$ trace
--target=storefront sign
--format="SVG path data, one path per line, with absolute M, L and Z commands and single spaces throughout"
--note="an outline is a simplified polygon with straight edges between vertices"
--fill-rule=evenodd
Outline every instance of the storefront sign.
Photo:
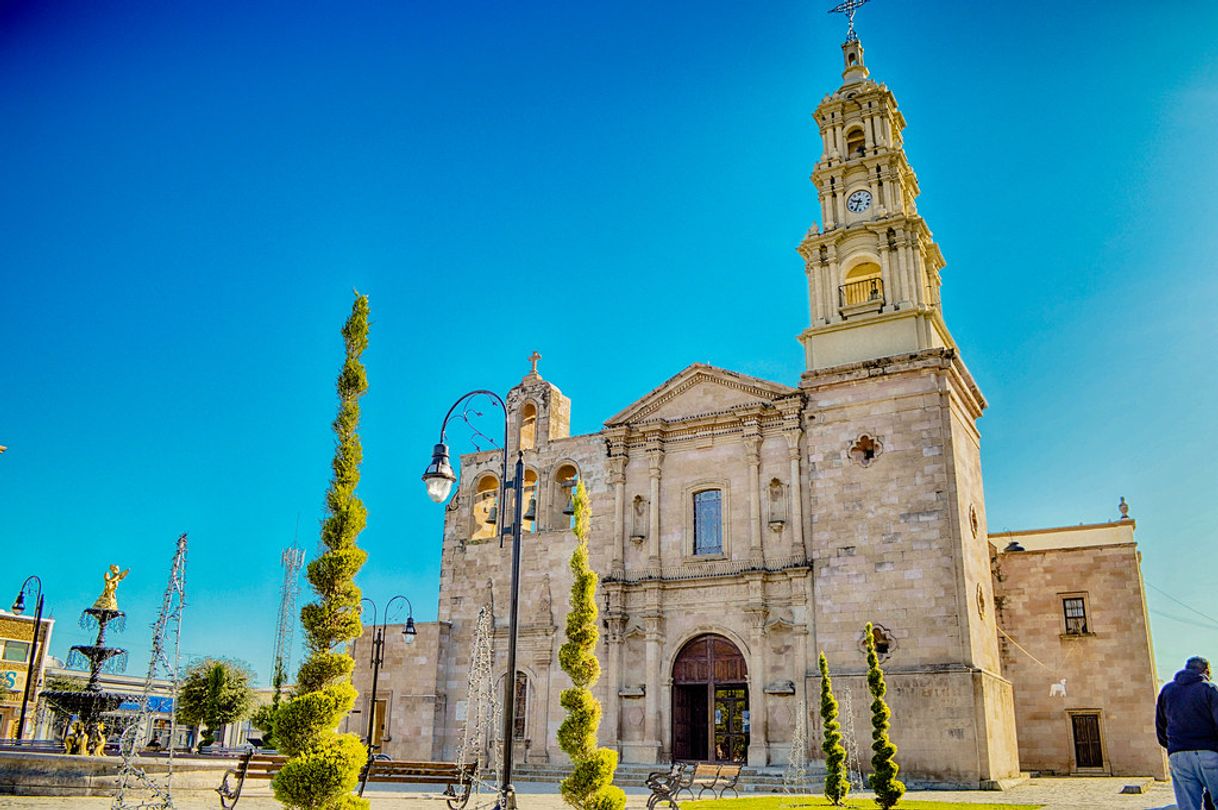
M 22 671 L 8 669 L 0 670 L 0 690 L 11 692 L 20 692 L 24 690 L 26 678 L 26 673 Z

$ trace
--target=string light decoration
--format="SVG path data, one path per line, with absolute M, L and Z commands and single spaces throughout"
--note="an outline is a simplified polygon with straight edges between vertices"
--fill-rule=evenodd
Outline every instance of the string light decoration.
M 180 634 L 183 609 L 185 605 L 185 578 L 187 535 L 183 534 L 178 538 L 169 577 L 158 617 L 153 625 L 151 655 L 148 670 L 140 697 L 138 714 L 122 731 L 119 744 L 122 761 L 118 782 L 111 810 L 173 810 L 172 783 L 175 743 L 177 730 L 176 705 L 180 680 Z M 163 710 L 165 690 L 154 685 L 159 676 L 169 682 L 170 717 L 169 737 L 165 744 L 168 757 L 156 761 L 165 763 L 165 772 L 151 775 L 147 772 L 138 752 L 147 749 L 150 722 L 153 714 Z

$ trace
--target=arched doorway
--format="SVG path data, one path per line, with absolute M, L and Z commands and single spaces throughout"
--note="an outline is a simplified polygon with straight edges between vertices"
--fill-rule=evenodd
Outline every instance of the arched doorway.
M 747 758 L 750 729 L 746 664 L 744 657 L 734 644 L 722 636 L 707 634 L 691 640 L 682 648 L 673 665 L 672 714 L 672 753 L 675 760 L 701 760 L 721 762 L 744 762 Z

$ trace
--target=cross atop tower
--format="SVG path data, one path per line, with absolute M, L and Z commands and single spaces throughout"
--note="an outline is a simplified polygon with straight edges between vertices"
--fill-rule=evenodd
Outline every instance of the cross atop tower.
M 542 359 L 542 355 L 534 350 L 528 359 L 531 364 L 530 376 L 534 377 L 538 377 L 540 376 L 537 369 L 537 364 L 540 359 Z
M 858 10 L 870 0 L 844 0 L 828 11 L 828 13 L 842 13 L 848 16 L 848 29 L 846 42 L 857 42 L 858 38 L 854 28 L 854 17 Z

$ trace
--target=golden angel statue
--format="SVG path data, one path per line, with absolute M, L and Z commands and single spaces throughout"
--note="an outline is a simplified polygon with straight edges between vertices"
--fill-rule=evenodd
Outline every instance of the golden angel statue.
M 119 565 L 111 565 L 108 572 L 103 574 L 104 583 L 104 590 L 93 605 L 94 609 L 101 610 L 118 611 L 118 606 L 116 595 L 117 585 L 129 574 L 129 569 L 120 571 Z

